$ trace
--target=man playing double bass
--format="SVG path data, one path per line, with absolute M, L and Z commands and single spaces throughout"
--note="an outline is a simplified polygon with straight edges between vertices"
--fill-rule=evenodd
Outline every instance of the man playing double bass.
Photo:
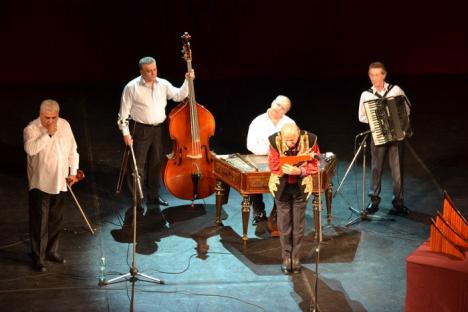
M 193 70 L 185 75 L 185 80 L 180 88 L 176 88 L 168 81 L 157 76 L 157 65 L 155 59 L 147 56 L 140 59 L 139 64 L 140 75 L 129 82 L 123 90 L 118 118 L 118 126 L 122 132 L 125 145 L 133 145 L 137 165 L 141 181 L 145 181 L 145 166 L 147 166 L 146 176 L 147 188 L 147 204 L 168 205 L 166 201 L 160 197 L 159 191 L 160 185 L 160 176 L 163 153 L 162 125 L 166 118 L 167 99 L 179 102 L 185 99 L 189 95 L 188 79 L 194 79 L 195 75 Z M 130 172 L 128 176 L 128 183 L 130 191 L 133 195 L 133 176 Z M 141 202 L 138 202 L 137 211 L 142 212 Z M 128 169 L 132 171 L 133 163 Z

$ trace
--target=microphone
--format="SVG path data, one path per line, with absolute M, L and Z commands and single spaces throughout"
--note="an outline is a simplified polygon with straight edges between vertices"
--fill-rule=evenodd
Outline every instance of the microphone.
M 356 135 L 356 137 L 358 137 L 374 132 L 372 130 L 368 130 L 363 132 L 362 132 Z
M 322 158 L 320 154 L 314 153 L 313 158 L 313 159 L 320 160 L 322 159 L 320 158 Z

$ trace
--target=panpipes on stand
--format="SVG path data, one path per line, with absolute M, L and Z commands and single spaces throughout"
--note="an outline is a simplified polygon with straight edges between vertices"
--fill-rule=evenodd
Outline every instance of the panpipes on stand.
M 452 256 L 457 259 L 462 260 L 466 257 L 464 251 L 468 250 L 468 222 L 456 208 L 453 202 L 448 195 L 447 192 L 444 191 L 443 210 L 442 214 L 438 211 L 436 218 L 432 219 L 430 233 L 429 246 L 432 251 L 446 254 Z

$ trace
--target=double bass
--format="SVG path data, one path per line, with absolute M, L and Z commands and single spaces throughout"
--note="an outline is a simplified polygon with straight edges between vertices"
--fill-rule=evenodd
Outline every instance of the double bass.
M 192 200 L 201 199 L 209 196 L 214 192 L 215 182 L 215 178 L 213 174 L 214 156 L 209 147 L 209 138 L 213 136 L 215 131 L 215 121 L 213 115 L 204 107 L 195 101 L 195 97 L 193 79 L 189 79 L 189 97 L 172 109 L 168 117 L 169 123 L 169 132 L 170 136 L 173 141 L 173 149 L 166 162 L 163 167 L 162 174 L 163 181 L 168 191 L 174 196 L 181 199 Z M 188 33 L 184 33 L 182 37 L 183 43 L 183 57 L 187 64 L 187 71 L 191 73 L 192 67 L 192 54 L 190 46 L 190 41 L 191 37 Z

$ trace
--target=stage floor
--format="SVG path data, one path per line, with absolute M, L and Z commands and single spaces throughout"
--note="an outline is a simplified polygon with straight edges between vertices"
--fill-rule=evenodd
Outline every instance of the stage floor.
M 4 311 L 308 311 L 313 304 L 316 267 L 312 208 L 309 200 L 306 216 L 306 236 L 302 252 L 303 272 L 285 277 L 280 270 L 281 258 L 279 240 L 270 236 L 264 223 L 254 227 L 249 223 L 249 241 L 245 247 L 242 243 L 241 196 L 233 189 L 222 213 L 224 227 L 215 226 L 215 195 L 198 201 L 191 207 L 189 202 L 174 198 L 164 188 L 161 195 L 170 203 L 170 207 L 147 207 L 138 220 L 135 264 L 139 272 L 163 280 L 164 284 L 155 284 L 142 279 L 98 286 L 100 258 L 106 259 L 106 280 L 112 279 L 129 272 L 132 261 L 131 233 L 122 228 L 125 211 L 132 206 L 126 189 L 120 195 L 115 193 L 124 147 L 116 123 L 122 84 L 95 85 L 39 86 L 2 86 L 0 91 L 4 100 L 1 138 L 0 195 L 2 200 L 0 242 L 0 299 Z M 356 216 L 349 208 L 361 208 L 361 156 L 356 162 L 333 201 L 331 224 L 327 224 L 323 213 L 323 234 L 318 267 L 318 304 L 320 311 L 403 311 L 406 292 L 406 257 L 428 238 L 430 220 L 442 206 L 442 193 L 445 188 L 464 215 L 468 216 L 468 198 L 466 191 L 468 173 L 467 124 L 460 112 L 466 104 L 467 77 L 401 77 L 398 83 L 407 93 L 413 105 L 412 121 L 415 134 L 405 145 L 405 203 L 413 212 L 408 216 L 390 216 L 392 189 L 388 168 L 383 179 L 381 208 L 376 215 L 393 219 L 384 221 L 364 221 L 346 226 Z M 357 107 L 360 91 L 367 87 L 367 81 L 340 81 L 250 82 L 199 82 L 198 101 L 213 112 L 217 125 L 211 148 L 218 154 L 246 152 L 244 142 L 250 120 L 264 111 L 278 92 L 290 96 L 294 103 L 290 115 L 303 128 L 318 134 L 321 152 L 334 152 L 338 159 L 337 173 L 333 180 L 336 189 L 354 156 L 354 136 L 367 128 L 357 122 Z M 73 188 L 96 232 L 91 234 L 72 198 L 68 197 L 60 250 L 68 261 L 66 265 L 50 264 L 46 273 L 36 273 L 30 268 L 25 157 L 22 147 L 22 130 L 30 120 L 36 118 L 40 101 L 45 98 L 56 98 L 61 105 L 61 116 L 69 120 L 73 128 L 86 178 Z M 271 209 L 272 199 L 265 195 L 267 211 Z M 334 86 L 339 86 L 340 93 L 334 92 Z

